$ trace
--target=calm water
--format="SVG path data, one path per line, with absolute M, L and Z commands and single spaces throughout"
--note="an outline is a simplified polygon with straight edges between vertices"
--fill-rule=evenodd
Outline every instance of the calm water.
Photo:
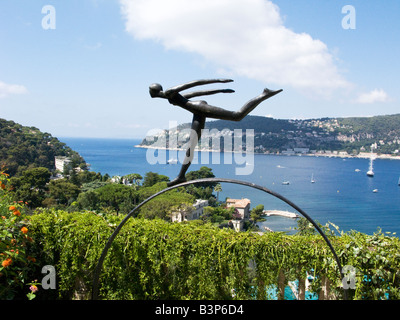
M 344 231 L 353 230 L 371 234 L 379 227 L 385 232 L 395 232 L 400 235 L 400 188 L 398 184 L 400 173 L 400 160 L 375 160 L 374 165 L 375 177 L 370 178 L 365 175 L 370 161 L 366 159 L 349 159 L 317 157 L 261 155 L 254 155 L 254 169 L 252 175 L 236 175 L 234 170 L 245 165 L 237 165 L 238 161 L 230 154 L 225 155 L 233 164 L 227 164 L 223 154 L 208 153 L 201 160 L 202 164 L 193 164 L 189 170 L 197 170 L 203 165 L 211 167 L 216 177 L 244 180 L 269 188 L 287 198 L 306 212 L 309 216 L 323 224 L 329 221 L 337 225 Z M 148 164 L 146 153 L 155 151 L 133 147 L 141 141 L 132 140 L 70 138 L 59 139 L 81 154 L 87 162 L 91 164 L 91 171 L 107 173 L 111 176 L 138 173 L 144 176 L 146 172 L 153 171 L 174 178 L 179 172 L 180 164 Z M 250 198 L 252 207 L 262 203 L 268 209 L 296 211 L 286 204 L 263 192 L 247 187 L 224 183 L 219 196 L 220 200 L 227 197 L 236 198 Z M 295 220 L 277 217 L 272 217 L 262 224 L 274 230 L 286 230 L 297 225 Z M 154 155 L 162 159 L 176 158 L 181 159 L 183 152 L 171 151 L 171 158 L 168 151 L 162 151 Z M 220 156 L 220 164 L 211 164 L 211 159 Z M 290 181 L 290 185 L 282 185 L 282 181 Z M 312 174 L 317 183 L 310 183 Z M 210 160 L 204 164 L 205 158 Z M 372 191 L 378 189 L 377 194 Z

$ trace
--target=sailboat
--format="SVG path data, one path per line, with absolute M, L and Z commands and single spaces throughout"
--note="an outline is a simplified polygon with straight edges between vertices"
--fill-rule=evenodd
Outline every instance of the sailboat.
M 398 185 L 399 187 L 400 185 L 400 178 L 399 176 Z
M 315 180 L 313 175 L 312 173 L 311 182 L 311 183 L 315 183 Z
M 371 156 L 369 170 L 367 172 L 367 176 L 372 177 L 374 176 L 373 165 L 373 159 Z
M 178 162 L 179 161 L 175 158 L 171 158 L 173 159 L 170 159 L 166 162 L 169 164 L 177 164 Z
M 371 154 L 370 161 L 369 170 L 367 172 L 367 176 L 372 177 L 374 176 L 373 165 L 373 161 L 374 159 L 372 151 L 373 151 L 372 146 L 371 147 Z

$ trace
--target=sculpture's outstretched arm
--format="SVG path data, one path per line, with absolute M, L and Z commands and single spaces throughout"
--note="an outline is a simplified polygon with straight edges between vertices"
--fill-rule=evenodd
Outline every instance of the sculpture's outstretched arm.
M 180 85 L 170 88 L 165 91 L 165 94 L 168 98 L 168 95 L 172 94 L 191 88 L 196 86 L 209 84 L 214 83 L 222 83 L 233 82 L 233 80 L 229 79 L 207 79 L 205 80 L 197 80 L 189 82 L 185 84 Z
M 234 90 L 230 89 L 218 89 L 216 90 L 208 90 L 192 92 L 186 94 L 182 94 L 182 96 L 188 99 L 195 97 L 207 95 L 211 95 L 219 93 L 231 93 L 235 92 Z

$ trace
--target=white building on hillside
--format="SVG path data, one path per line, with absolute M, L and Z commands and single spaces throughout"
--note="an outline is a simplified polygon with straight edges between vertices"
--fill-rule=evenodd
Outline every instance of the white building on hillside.
M 204 207 L 208 206 L 208 202 L 207 200 L 197 199 L 195 203 L 193 205 L 194 209 L 192 213 L 191 214 L 191 219 L 188 220 L 191 220 L 198 219 L 203 213 L 203 211 Z
M 208 201 L 206 200 L 197 199 L 190 211 L 186 210 L 181 210 L 172 213 L 171 218 L 172 222 L 178 222 L 194 220 L 199 219 L 203 213 L 203 211 L 204 207 L 208 206 Z
M 60 171 L 62 173 L 64 171 L 64 167 L 71 162 L 70 158 L 63 156 L 56 156 L 55 159 L 55 166 L 56 170 Z

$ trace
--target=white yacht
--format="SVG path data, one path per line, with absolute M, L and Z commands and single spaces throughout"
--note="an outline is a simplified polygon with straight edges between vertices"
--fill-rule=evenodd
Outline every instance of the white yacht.
M 367 172 L 367 176 L 372 177 L 374 176 L 373 165 L 373 159 L 371 156 L 370 161 L 369 170 Z
M 174 158 L 170 159 L 166 162 L 169 164 L 177 164 L 178 162 L 178 160 Z
M 373 146 L 371 146 L 371 154 L 370 159 L 369 170 L 367 172 L 367 176 L 372 177 L 374 176 L 373 165 L 374 158 L 373 151 Z

